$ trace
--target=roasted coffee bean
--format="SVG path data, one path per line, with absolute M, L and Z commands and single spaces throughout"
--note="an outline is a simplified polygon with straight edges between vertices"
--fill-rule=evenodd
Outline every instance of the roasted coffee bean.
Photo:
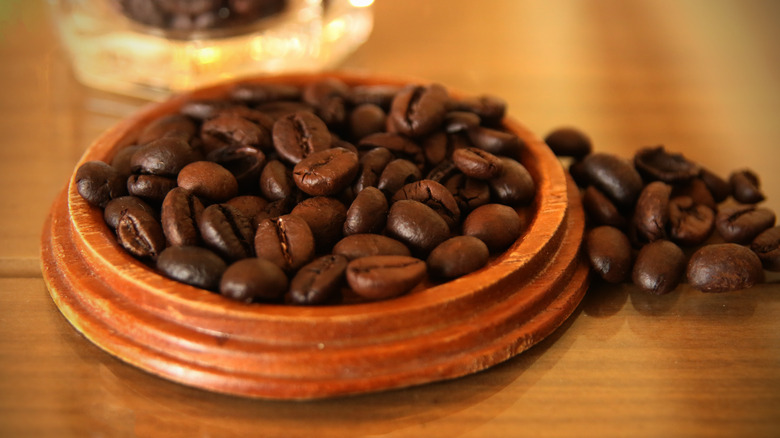
M 135 196 L 123 196 L 111 200 L 106 205 L 104 211 L 104 220 L 112 229 L 116 229 L 121 216 L 125 211 L 133 209 L 140 209 L 153 216 L 156 216 L 156 211 L 148 204 L 141 199 Z
M 534 180 L 526 168 L 520 163 L 513 159 L 506 157 L 501 157 L 501 169 L 499 175 L 488 181 L 492 192 L 498 202 L 512 206 L 527 204 L 534 198 L 536 189 Z
M 328 149 L 331 145 L 332 138 L 325 123 L 313 113 L 306 111 L 299 111 L 277 120 L 273 126 L 273 144 L 282 159 L 294 165 L 310 155 Z
M 614 155 L 603 153 L 593 153 L 584 158 L 582 162 L 582 169 L 589 183 L 593 185 L 606 195 L 621 208 L 631 208 L 641 193 L 643 186 L 643 182 L 641 176 L 634 168 L 630 162 Z
M 477 208 L 467 215 L 462 226 L 464 235 L 476 237 L 485 243 L 491 252 L 498 252 L 504 250 L 516 241 L 520 236 L 526 225 L 514 209 L 508 206 L 501 204 L 487 204 Z
M 311 230 L 305 220 L 299 217 L 287 214 L 273 219 L 265 219 L 258 224 L 254 242 L 257 257 L 269 260 L 288 273 L 294 272 L 312 260 L 315 253 L 315 241 Z
M 238 184 L 240 191 L 249 192 L 257 189 L 258 181 L 266 163 L 266 156 L 262 151 L 249 147 L 242 147 L 238 148 L 228 147 L 224 147 L 211 152 L 207 157 L 208 160 L 217 163 L 232 173 Z
M 346 117 L 346 97 L 349 93 L 349 88 L 342 80 L 335 78 L 324 78 L 320 80 L 308 83 L 303 89 L 302 97 L 305 102 L 311 105 L 315 108 L 317 113 L 327 125 L 335 128 L 340 127 L 344 124 Z
M 78 169 L 75 176 L 75 181 L 78 192 L 89 204 L 103 208 L 112 199 L 127 195 L 126 185 L 118 171 L 103 161 L 88 161 L 81 165 Z
M 467 97 L 456 102 L 455 106 L 458 110 L 472 112 L 479 116 L 483 124 L 490 126 L 494 126 L 500 124 L 506 112 L 506 101 L 499 97 L 490 95 L 479 95 L 481 96 Z
M 367 187 L 376 187 L 378 183 L 380 175 L 389 162 L 394 159 L 393 154 L 387 149 L 383 147 L 379 147 L 370 150 L 361 156 L 359 160 L 359 170 L 353 188 L 355 193 L 359 193 Z
M 460 172 L 452 161 L 447 159 L 440 162 L 433 167 L 424 177 L 424 179 L 432 180 L 443 184 L 452 177 L 456 175 L 460 174 Z
M 686 262 L 684 253 L 677 245 L 667 240 L 657 240 L 642 247 L 637 256 L 632 273 L 633 283 L 646 292 L 659 295 L 666 294 L 675 289 L 680 282 L 685 272 Z
M 749 170 L 742 170 L 732 173 L 730 176 L 729 181 L 734 199 L 739 202 L 745 204 L 754 204 L 763 201 L 765 198 L 760 188 L 760 180 L 756 174 Z
M 480 269 L 487 264 L 489 257 L 489 249 L 483 241 L 473 236 L 457 236 L 444 241 L 431 252 L 427 259 L 428 272 L 434 277 L 445 279 L 451 279 L 459 277 Z
M 714 228 L 715 218 L 715 214 L 713 210 L 705 205 L 694 202 L 692 198 L 685 196 L 672 198 L 669 203 L 669 227 L 671 239 L 680 245 L 691 246 L 698 245 L 704 243 L 710 236 Z
M 731 195 L 731 186 L 729 182 L 707 169 L 702 168 L 700 172 L 699 177 L 705 184 L 712 195 L 716 203 L 720 203 L 722 202 Z
M 397 93 L 393 99 L 388 117 L 388 129 L 410 137 L 423 137 L 441 126 L 446 114 L 448 104 L 450 99 L 447 90 L 439 84 L 432 84 L 427 86 L 415 85 L 406 86 Z
M 122 148 L 117 151 L 111 161 L 110 164 L 119 174 L 123 180 L 124 180 L 132 174 L 131 156 L 142 146 L 136 145 L 130 145 Z
M 691 256 L 687 266 L 687 281 L 693 287 L 704 292 L 723 292 L 749 288 L 756 284 L 763 282 L 764 276 L 761 261 L 755 253 L 746 247 L 732 243 L 705 245 Z
M 345 281 L 345 273 L 348 263 L 347 258 L 341 255 L 329 254 L 318 258 L 301 268 L 292 280 L 285 301 L 295 304 L 322 304 L 336 297 Z
M 396 159 L 391 161 L 386 165 L 381 174 L 377 183 L 377 188 L 381 190 L 387 197 L 391 197 L 405 185 L 419 180 L 423 177 L 419 168 L 415 164 L 408 160 L 402 159 Z
M 460 219 L 460 210 L 456 201 L 452 194 L 446 187 L 439 183 L 432 180 L 421 180 L 407 184 L 400 188 L 391 199 L 391 202 L 396 202 L 400 200 L 412 200 L 420 202 L 431 208 L 444 219 L 450 230 L 455 229 Z
M 358 145 L 360 149 L 373 149 L 382 147 L 388 149 L 397 158 L 403 158 L 413 162 L 422 170 L 425 160 L 422 148 L 410 139 L 401 135 L 394 133 L 380 132 L 365 137 L 361 139 Z
M 199 244 L 201 240 L 198 226 L 204 207 L 201 201 L 190 191 L 182 187 L 178 187 L 171 190 L 166 196 L 162 204 L 161 211 L 161 220 L 163 232 L 170 247 L 171 246 L 195 246 Z
M 446 180 L 445 186 L 453 195 L 463 216 L 478 207 L 486 204 L 490 202 L 490 187 L 487 182 L 472 178 L 467 177 L 462 174 L 456 174 Z
M 587 214 L 587 218 L 594 226 L 603 225 L 607 225 L 619 228 L 625 228 L 627 224 L 627 220 L 620 212 L 611 200 L 593 186 L 589 186 L 583 193 L 582 200 L 583 206 Z
M 292 209 L 291 214 L 304 219 L 309 226 L 314 237 L 317 250 L 324 253 L 329 251 L 335 243 L 342 238 L 342 231 L 346 222 L 347 208 L 339 201 L 333 198 L 327 197 L 314 197 L 303 200 Z
M 570 164 L 568 169 L 569 173 L 574 181 L 578 187 L 583 188 L 589 187 L 590 185 L 584 163 L 581 161 L 575 161 Z
M 468 131 L 468 137 L 473 145 L 495 155 L 501 155 L 518 160 L 524 145 L 518 136 L 513 133 L 481 126 Z
M 764 269 L 776 272 L 780 271 L 780 226 L 775 226 L 764 231 L 753 240 L 750 247 L 758 256 L 762 263 Z
M 223 202 L 236 196 L 238 192 L 238 183 L 234 175 L 228 170 L 216 163 L 208 161 L 197 161 L 189 164 L 182 168 L 178 175 L 177 180 L 178 186 L 188 190 L 197 196 L 215 202 Z
M 336 195 L 350 185 L 358 171 L 358 155 L 343 148 L 334 148 L 311 154 L 294 166 L 293 173 L 293 178 L 297 187 L 307 194 L 314 196 L 325 196 Z
M 153 120 L 142 129 L 137 141 L 140 144 L 145 144 L 163 137 L 179 137 L 188 141 L 197 134 L 197 127 L 193 120 L 182 114 L 170 114 Z
M 382 108 L 374 104 L 366 103 L 368 104 L 362 104 L 353 109 L 349 115 L 349 131 L 352 138 L 358 140 L 375 133 L 382 132 L 386 125 L 386 114 Z
M 156 262 L 156 267 L 162 274 L 171 279 L 200 288 L 214 291 L 218 289 L 221 277 L 227 266 L 221 258 L 211 251 L 205 248 L 192 246 L 177 246 L 167 248 L 161 252 Z
M 413 252 L 427 255 L 432 249 L 451 236 L 449 227 L 442 217 L 431 208 L 424 204 L 413 200 L 401 200 L 392 204 L 388 214 L 386 229 L 387 234 L 407 245 Z
M 392 85 L 356 85 L 351 88 L 348 95 L 348 100 L 355 106 L 368 103 L 376 105 L 380 107 L 385 111 L 389 110 L 392 101 L 397 93 L 401 90 L 402 86 Z
M 634 160 L 635 167 L 644 178 L 649 181 L 659 180 L 668 183 L 677 183 L 687 181 L 696 176 L 700 173 L 700 168 L 694 163 L 686 159 L 683 155 L 667 152 L 663 146 L 641 148 L 635 155 Z
M 253 227 L 249 219 L 243 216 L 238 209 L 226 204 L 215 204 L 205 208 L 198 223 L 200 234 L 206 245 L 229 261 L 235 261 L 252 256 Z
M 502 169 L 502 161 L 494 155 L 479 148 L 461 148 L 452 152 L 452 161 L 462 173 L 469 177 L 483 180 L 487 180 L 499 176 Z
M 634 212 L 633 223 L 640 239 L 648 242 L 652 242 L 666 237 L 666 225 L 668 221 L 669 213 L 669 202 L 672 189 L 668 184 L 660 181 L 655 181 L 648 184 L 642 191 L 637 201 Z
M 715 217 L 715 227 L 726 242 L 744 244 L 751 242 L 758 234 L 771 227 L 775 224 L 776 217 L 774 212 L 765 208 L 759 208 L 754 205 L 741 205 L 739 206 L 722 208 Z
M 374 187 L 367 187 L 358 193 L 354 200 L 347 211 L 345 220 L 343 224 L 343 234 L 347 236 L 355 234 L 372 233 L 377 233 L 381 232 L 385 225 L 389 207 L 386 197 L 380 190 Z
M 197 152 L 183 139 L 175 137 L 164 137 L 144 145 L 135 152 L 131 158 L 132 171 L 135 173 L 140 173 L 164 176 L 175 176 L 186 165 L 201 158 Z
M 127 180 L 127 193 L 141 198 L 146 201 L 159 205 L 164 199 L 168 192 L 177 186 L 175 178 L 163 176 L 141 174 L 143 175 L 131 175 Z
M 694 203 L 705 205 L 713 210 L 717 210 L 717 204 L 712 194 L 705 183 L 699 178 L 694 178 L 686 183 L 673 187 L 672 197 L 678 197 L 683 196 L 690 197 Z
M 234 300 L 248 303 L 257 300 L 265 301 L 278 299 L 284 295 L 288 287 L 288 280 L 286 275 L 276 264 L 261 258 L 245 258 L 230 265 L 224 272 L 219 283 L 219 294 Z
M 142 259 L 156 259 L 165 247 L 165 240 L 160 223 L 150 214 L 143 210 L 139 209 L 131 209 L 125 211 L 120 217 L 117 225 L 116 232 L 119 244 L 135 257 Z
M 468 131 L 477 127 L 481 124 L 481 120 L 479 116 L 473 112 L 463 111 L 450 111 L 445 116 L 443 127 L 445 133 L 452 134 Z
M 424 158 L 429 165 L 436 166 L 446 161 L 450 161 L 453 152 L 458 149 L 473 146 L 463 133 L 457 133 L 449 134 L 443 131 L 436 131 L 422 140 L 422 147 Z
M 268 201 L 261 197 L 252 195 L 245 195 L 232 198 L 225 203 L 239 210 L 244 217 L 248 218 L 253 225 L 253 229 L 257 227 L 257 223 L 259 222 L 258 217 L 265 209 L 268 204 Z
M 362 297 L 372 300 L 378 300 L 390 298 L 405 294 L 410 291 L 426 277 L 426 265 L 424 261 L 415 258 L 403 256 L 379 256 L 362 257 L 351 261 L 347 266 L 346 277 L 349 285 L 354 292 Z
M 230 92 L 230 97 L 235 100 L 251 104 L 257 104 L 274 101 L 285 100 L 296 100 L 300 98 L 301 94 L 300 88 L 294 85 L 265 83 L 243 83 L 235 86 Z
M 399 241 L 383 235 L 377 234 L 354 234 L 345 237 L 336 244 L 333 248 L 333 254 L 339 254 L 344 256 L 351 260 L 358 258 L 377 255 L 392 255 L 411 256 L 409 249 L 404 244 Z
M 592 143 L 589 137 L 584 133 L 578 129 L 571 127 L 562 127 L 554 130 L 545 137 L 544 141 L 548 145 L 555 155 L 573 157 L 577 159 L 581 159 L 592 152 Z
M 587 231 L 585 238 L 585 247 L 592 268 L 601 278 L 610 283 L 620 283 L 629 279 L 632 269 L 631 245 L 628 238 L 623 232 L 616 228 L 608 226 L 600 226 Z
M 261 173 L 259 183 L 261 192 L 264 198 L 273 201 L 287 198 L 293 195 L 296 188 L 295 182 L 293 181 L 292 172 L 282 162 L 275 160 L 271 160 L 266 164 Z
M 261 126 L 245 118 L 238 114 L 222 111 L 216 117 L 206 120 L 201 127 L 201 136 L 210 150 L 225 146 L 236 147 L 249 147 L 266 151 L 270 150 L 270 137 L 268 129 Z

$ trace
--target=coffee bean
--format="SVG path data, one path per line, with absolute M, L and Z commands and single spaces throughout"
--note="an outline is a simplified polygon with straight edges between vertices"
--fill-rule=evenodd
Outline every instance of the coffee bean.
M 331 146 L 331 135 L 325 123 L 313 113 L 306 111 L 299 111 L 277 120 L 273 127 L 273 144 L 282 159 L 294 165 L 298 163 L 309 155 L 326 150 Z
M 469 177 L 484 180 L 488 180 L 498 176 L 502 169 L 502 161 L 494 155 L 478 148 L 461 148 L 452 152 L 452 161 L 458 168 L 464 174 Z
M 761 261 L 755 253 L 746 247 L 731 243 L 709 245 L 702 247 L 691 256 L 687 266 L 687 281 L 693 287 L 704 292 L 723 292 L 748 288 L 763 281 L 764 277 Z
M 477 147 L 495 155 L 500 155 L 515 159 L 519 159 L 520 154 L 524 146 L 519 137 L 513 133 L 481 126 L 468 131 L 468 136 L 472 144 Z
M 386 124 L 387 117 L 385 112 L 380 106 L 370 103 L 366 103 L 358 106 L 351 111 L 349 115 L 349 125 L 351 138 L 358 140 L 375 133 L 382 132 Z
M 409 249 L 404 244 L 399 241 L 383 235 L 377 234 L 354 234 L 345 237 L 336 244 L 333 248 L 333 254 L 339 254 L 344 256 L 351 260 L 358 258 L 377 255 L 392 255 L 411 256 Z
M 346 276 L 349 285 L 354 292 L 362 297 L 372 300 L 378 300 L 390 298 L 405 294 L 410 291 L 426 277 L 426 264 L 421 260 L 415 258 L 403 256 L 387 256 L 379 255 L 354 259 L 347 265 Z
M 740 205 L 742 206 L 729 207 L 721 209 L 716 216 L 715 221 L 715 227 L 726 242 L 745 244 L 749 243 L 760 233 L 774 225 L 776 218 L 774 212 L 765 208 L 759 208 L 754 205 Z
M 175 137 L 164 137 L 153 141 L 143 146 L 131 156 L 131 165 L 134 173 L 140 173 L 164 176 L 175 176 L 186 165 L 201 158 L 197 152 L 183 139 Z
M 470 213 L 463 222 L 463 235 L 476 237 L 485 243 L 491 252 L 496 252 L 504 250 L 516 241 L 519 237 L 526 225 L 514 209 L 508 206 L 501 204 L 487 204 L 477 208 Z
M 333 198 L 327 197 L 313 197 L 304 200 L 299 203 L 292 209 L 291 214 L 302 218 L 309 226 L 314 237 L 317 250 L 321 252 L 329 252 L 333 245 L 342 238 L 342 231 L 345 225 L 347 212 L 347 208 L 339 201 Z
M 238 184 L 240 191 L 247 192 L 255 191 L 262 171 L 266 163 L 266 155 L 260 150 L 249 147 L 224 147 L 211 152 L 207 157 L 208 160 L 216 163 L 228 170 L 235 178 Z
M 406 137 L 395 133 L 379 132 L 362 138 L 358 145 L 360 149 L 364 149 L 386 148 L 397 158 L 401 158 L 406 159 L 414 163 L 422 170 L 425 164 L 425 160 L 422 148 L 414 142 Z
M 620 283 L 626 281 L 631 274 L 632 266 L 631 246 L 628 237 L 618 229 L 610 226 L 600 226 L 587 231 L 585 238 L 585 247 L 592 269 L 605 281 L 611 283 Z
M 292 172 L 281 162 L 277 160 L 271 160 L 266 164 L 261 173 L 259 182 L 260 186 L 260 190 L 263 196 L 270 201 L 274 201 L 287 198 L 293 195 L 296 189 L 296 186 L 292 176 Z
M 534 181 L 527 169 L 520 163 L 510 158 L 505 157 L 501 157 L 501 170 L 498 176 L 488 181 L 492 193 L 497 201 L 511 206 L 515 206 L 527 204 L 534 198 L 536 189 Z
M 415 164 L 408 160 L 402 159 L 396 159 L 389 162 L 382 171 L 377 183 L 377 188 L 383 192 L 387 197 L 391 197 L 405 185 L 419 180 L 423 177 L 419 168 Z
M 434 166 L 424 177 L 424 179 L 428 179 L 444 184 L 452 177 L 456 175 L 461 174 L 462 175 L 453 162 L 449 159 L 445 159 Z
M 228 170 L 216 163 L 208 161 L 197 161 L 184 166 L 179 173 L 177 179 L 178 186 L 188 190 L 197 196 L 215 202 L 224 202 L 235 196 L 238 192 L 238 183 L 234 175 Z
M 427 258 L 428 271 L 432 276 L 445 279 L 450 279 L 459 277 L 480 269 L 487 264 L 489 256 L 489 249 L 482 240 L 472 236 L 455 236 L 443 242 L 434 249 Z
M 350 185 L 358 170 L 358 158 L 356 154 L 343 148 L 334 148 L 311 154 L 294 166 L 293 173 L 293 178 L 297 186 L 306 193 L 313 196 L 328 196 L 337 194 Z
M 155 175 L 143 175 L 131 175 L 127 180 L 127 192 L 131 195 L 139 197 L 146 201 L 159 205 L 164 199 L 168 192 L 177 186 L 176 180 L 170 177 Z
M 242 215 L 238 209 L 226 204 L 214 204 L 204 209 L 198 224 L 201 237 L 206 245 L 228 260 L 234 261 L 253 256 L 252 246 L 253 230 L 250 220 Z
M 626 218 L 620 212 L 611 200 L 593 186 L 589 186 L 583 193 L 582 200 L 583 206 L 587 214 L 587 218 L 594 226 L 603 225 L 607 225 L 619 228 L 624 228 L 627 224 Z
M 671 239 L 682 245 L 691 246 L 702 244 L 710 237 L 714 228 L 715 218 L 715 214 L 713 210 L 705 205 L 694 202 L 692 198 L 685 196 L 673 198 L 669 203 L 669 226 Z
M 450 161 L 453 152 L 458 149 L 463 148 L 472 147 L 471 142 L 461 133 L 455 133 L 449 134 L 442 131 L 436 131 L 423 139 L 422 144 L 423 155 L 427 163 L 433 166 L 436 166 L 446 161 Z
M 775 226 L 764 231 L 755 238 L 749 246 L 759 257 L 763 265 L 764 269 L 776 272 L 780 271 L 780 226 Z
M 210 250 L 201 247 L 189 246 L 177 246 L 167 248 L 161 252 L 156 262 L 157 269 L 167 277 L 180 282 L 204 289 L 214 291 L 218 289 L 221 276 L 226 268 L 225 262 Z
M 396 192 L 390 201 L 395 202 L 402 200 L 412 200 L 420 202 L 431 208 L 444 219 L 448 226 L 451 230 L 455 228 L 459 222 L 460 218 L 460 210 L 456 201 L 452 194 L 446 187 L 439 183 L 432 180 L 419 180 L 405 185 Z
M 139 209 L 129 209 L 122 214 L 119 219 L 116 230 L 119 244 L 131 254 L 137 258 L 155 260 L 165 247 L 165 240 L 160 223 L 150 214 L 143 210 Z
M 750 170 L 742 170 L 732 173 L 730 176 L 729 181 L 734 199 L 739 202 L 745 204 L 754 204 L 763 201 L 765 198 L 760 189 L 760 182 L 758 176 Z
M 700 173 L 700 168 L 694 163 L 686 159 L 683 155 L 667 152 L 663 146 L 641 148 L 635 155 L 634 160 L 634 165 L 639 172 L 645 179 L 650 181 L 657 180 L 669 183 L 677 183 L 687 181 L 696 176 Z
M 685 255 L 677 245 L 667 240 L 657 240 L 642 247 L 637 256 L 632 273 L 633 283 L 646 292 L 660 295 L 669 293 L 676 288 L 684 274 L 686 265 Z
M 143 128 L 137 140 L 139 144 L 145 144 L 163 137 L 179 137 L 188 141 L 196 135 L 197 131 L 197 127 L 193 121 L 188 117 L 182 114 L 170 114 L 153 120 Z
M 126 195 L 127 191 L 123 180 L 119 172 L 108 164 L 101 161 L 88 161 L 81 165 L 78 169 L 75 176 L 76 187 L 78 192 L 89 204 L 103 208 L 112 199 Z
M 602 153 L 592 153 L 582 160 L 583 171 L 589 183 L 593 185 L 606 195 L 621 208 L 631 208 L 641 193 L 643 186 L 643 182 L 640 175 L 628 161 L 613 155 Z
M 462 174 L 456 174 L 446 180 L 445 186 L 453 195 L 461 212 L 461 216 L 465 216 L 469 212 L 477 208 L 490 202 L 490 195 L 491 197 L 490 187 L 487 182 L 472 178 L 467 177 Z
M 344 124 L 346 117 L 346 97 L 349 93 L 349 88 L 342 80 L 335 78 L 324 78 L 320 80 L 311 82 L 304 86 L 302 97 L 305 102 L 313 106 L 316 110 L 316 112 L 328 126 L 335 128 L 340 127 Z
M 112 229 L 116 229 L 121 215 L 128 210 L 135 209 L 143 210 L 154 217 L 156 215 L 156 211 L 144 201 L 135 196 L 123 196 L 111 200 L 106 205 L 104 211 L 104 220 Z
M 336 297 L 345 281 L 345 273 L 348 263 L 347 258 L 341 255 L 331 254 L 320 257 L 302 267 L 291 281 L 289 291 L 287 295 L 287 301 L 294 304 L 322 304 Z
M 109 164 L 119 173 L 123 181 L 132 174 L 131 156 L 142 146 L 136 145 L 131 145 L 122 148 L 117 151 Z
M 161 219 L 163 232 L 169 245 L 172 246 L 195 246 L 199 244 L 201 240 L 198 225 L 204 209 L 204 207 L 200 200 L 190 191 L 182 187 L 178 187 L 171 190 L 166 196 L 162 204 L 161 211 Z
M 226 204 L 235 208 L 245 217 L 249 219 L 253 226 L 255 230 L 259 221 L 258 217 L 265 209 L 268 204 L 266 200 L 261 197 L 252 195 L 246 195 L 242 196 L 238 196 L 226 201 Z
M 700 172 L 699 177 L 705 184 L 712 195 L 716 203 L 720 203 L 722 202 L 731 195 L 731 187 L 730 183 L 714 173 L 703 167 Z
M 634 212 L 633 224 L 636 228 L 638 236 L 645 241 L 650 242 L 665 238 L 666 234 L 666 226 L 668 219 L 669 211 L 668 206 L 672 187 L 662 181 L 654 181 L 647 185 L 642 191 L 637 201 Z
M 389 207 L 386 197 L 380 190 L 374 187 L 367 187 L 358 193 L 346 213 L 346 217 L 343 226 L 343 234 L 347 236 L 355 234 L 372 233 L 377 233 L 381 232 L 385 225 Z
M 562 127 L 554 130 L 545 137 L 544 141 L 548 145 L 555 155 L 573 157 L 577 159 L 581 159 L 592 152 L 592 144 L 590 139 L 584 132 L 572 127 Z
M 206 144 L 210 145 L 209 149 L 215 149 L 221 146 L 240 147 L 249 147 L 266 151 L 270 150 L 270 136 L 269 129 L 247 119 L 239 114 L 226 111 L 221 111 L 216 117 L 206 120 L 201 127 L 201 136 Z
M 370 150 L 362 155 L 359 160 L 359 170 L 353 186 L 355 193 L 359 193 L 364 189 L 368 187 L 376 187 L 379 181 L 380 175 L 389 162 L 394 159 L 393 154 L 387 149 L 383 147 L 379 147 Z
M 717 210 L 717 204 L 711 192 L 707 187 L 706 183 L 699 178 L 694 178 L 682 185 L 678 185 L 673 188 L 672 197 L 686 196 L 692 198 L 693 202 L 697 204 L 701 204 L 708 207 L 713 210 Z
M 315 252 L 315 241 L 311 230 L 305 220 L 296 216 L 287 214 L 273 219 L 265 219 L 258 224 L 254 242 L 257 257 L 269 260 L 286 272 L 293 273 L 313 259 Z
M 396 94 L 392 102 L 390 111 L 388 115 L 388 124 L 393 130 L 409 137 L 421 137 L 430 133 L 440 127 L 445 117 L 449 100 L 449 95 L 445 88 L 437 83 L 426 86 L 412 85 L 405 87 Z
M 261 258 L 245 258 L 230 265 L 224 272 L 219 283 L 219 294 L 234 300 L 248 303 L 257 300 L 265 301 L 278 299 L 284 295 L 288 287 L 288 280 L 285 274 L 276 264 Z
M 448 225 L 441 216 L 425 204 L 411 200 L 401 200 L 392 204 L 388 214 L 386 229 L 388 236 L 396 239 L 407 245 L 413 252 L 427 255 L 432 249 L 451 236 Z
M 466 132 L 481 125 L 481 118 L 476 113 L 468 111 L 450 111 L 445 116 L 443 124 L 444 133 L 453 134 L 462 132 Z

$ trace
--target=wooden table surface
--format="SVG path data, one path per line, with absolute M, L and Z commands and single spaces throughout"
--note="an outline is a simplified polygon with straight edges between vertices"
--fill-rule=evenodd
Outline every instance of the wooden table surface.
M 87 89 L 74 80 L 41 1 L 3 0 L 0 4 L 0 270 L 0 436 L 114 437 L 135 436 L 223 437 L 228 436 L 418 436 L 422 437 L 563 436 L 780 436 L 780 275 L 770 274 L 768 283 L 740 292 L 706 295 L 683 285 L 669 296 L 648 296 L 630 285 L 610 286 L 594 282 L 576 313 L 553 335 L 521 355 L 484 372 L 456 380 L 383 393 L 316 402 L 266 402 L 213 394 L 161 380 L 114 359 L 79 335 L 60 314 L 47 293 L 39 267 L 39 238 L 46 213 L 86 146 L 106 128 L 140 107 L 144 102 Z M 664 144 L 723 175 L 746 166 L 761 174 L 768 207 L 780 212 L 780 26 L 780 2 L 741 0 L 546 1 L 377 0 L 375 28 L 370 40 L 342 64 L 347 69 L 418 76 L 472 93 L 493 93 L 507 99 L 511 113 L 541 136 L 558 125 L 575 125 L 590 133 L 597 150 L 629 157 L 637 147 Z

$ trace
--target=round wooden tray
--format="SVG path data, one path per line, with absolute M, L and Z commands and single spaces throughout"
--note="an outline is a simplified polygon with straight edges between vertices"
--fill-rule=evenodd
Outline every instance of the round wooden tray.
M 588 268 L 579 253 L 585 222 L 576 187 L 568 180 L 562 166 L 546 145 L 519 123 L 507 117 L 506 127 L 517 133 L 527 145 L 520 158 L 538 184 L 534 204 L 521 213 L 530 215 L 530 227 L 514 245 L 479 271 L 444 284 L 427 284 L 407 295 L 386 301 L 325 307 L 303 307 L 237 303 L 210 292 L 166 279 L 122 250 L 98 209 L 88 205 L 78 194 L 72 179 L 53 205 L 42 235 L 42 264 L 45 281 L 58 308 L 74 327 L 96 345 L 126 362 L 167 379 L 208 390 L 244 396 L 279 399 L 310 399 L 391 389 L 453 378 L 482 370 L 522 352 L 555 330 L 575 309 L 588 287 Z M 116 150 L 133 142 L 141 126 L 162 115 L 174 112 L 187 100 L 224 96 L 232 83 L 196 91 L 152 106 L 106 132 L 85 153 L 78 165 L 89 160 L 110 160 Z M 335 76 L 352 85 L 376 83 L 406 83 L 402 80 L 340 74 Z M 250 79 L 302 84 L 325 75 L 304 75 Z

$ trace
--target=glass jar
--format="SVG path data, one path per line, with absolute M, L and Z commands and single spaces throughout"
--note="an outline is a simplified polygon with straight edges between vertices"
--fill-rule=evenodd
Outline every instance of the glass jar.
M 49 0 L 56 25 L 64 45 L 70 56 L 76 77 L 82 82 L 95 88 L 154 99 L 162 99 L 170 94 L 242 76 L 288 72 L 309 72 L 332 68 L 367 39 L 373 25 L 371 6 L 372 0 Z

